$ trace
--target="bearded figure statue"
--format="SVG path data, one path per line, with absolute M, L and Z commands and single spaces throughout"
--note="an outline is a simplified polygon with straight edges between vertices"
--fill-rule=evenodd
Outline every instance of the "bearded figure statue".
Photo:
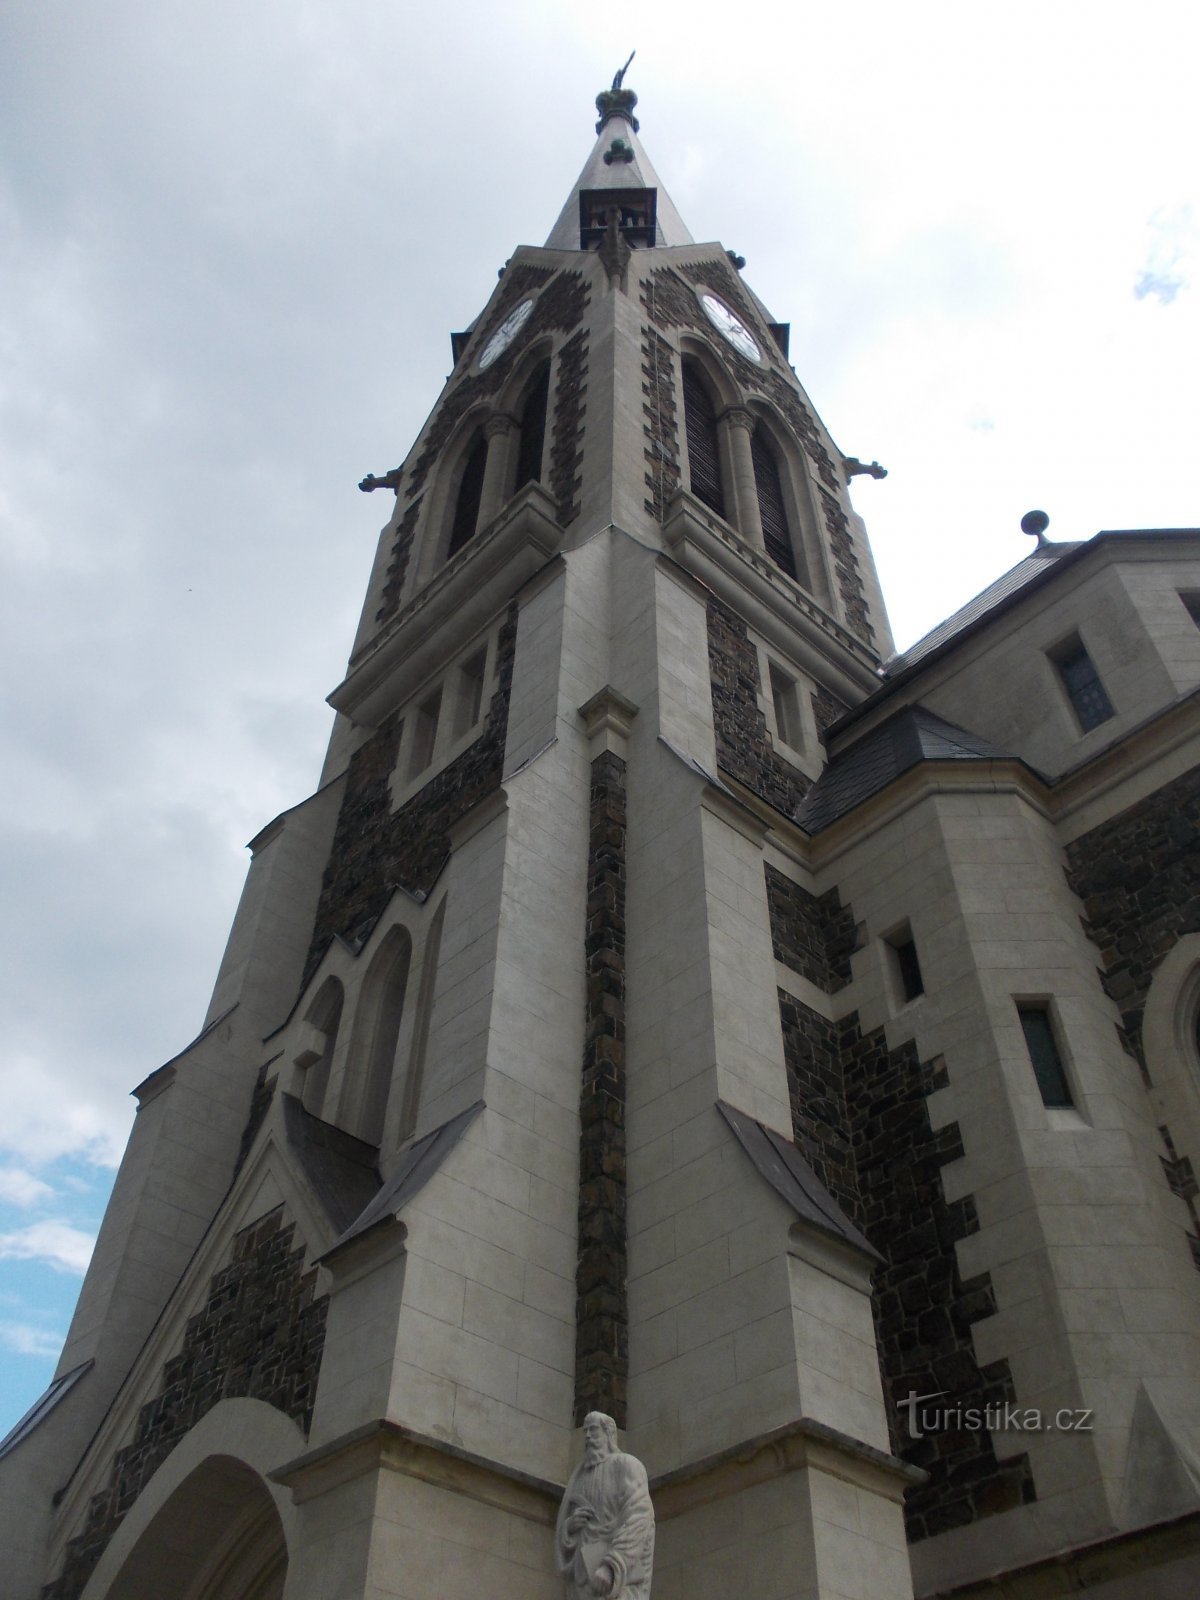
M 583 1421 L 584 1455 L 567 1484 L 558 1515 L 556 1537 L 558 1567 L 572 1600 L 649 1600 L 654 1549 L 655 1525 L 646 1472 L 640 1461 L 618 1449 L 616 1423 L 604 1413 L 592 1412 Z

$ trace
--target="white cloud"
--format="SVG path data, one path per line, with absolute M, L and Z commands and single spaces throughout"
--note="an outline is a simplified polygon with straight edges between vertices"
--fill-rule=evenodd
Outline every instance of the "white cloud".
M 22 1168 L 9 1167 L 0 1169 L 0 1201 L 23 1207 L 33 1206 L 52 1197 L 55 1191 L 51 1186 Z
M 0 1320 L 0 1346 L 20 1355 L 32 1356 L 41 1359 L 54 1359 L 60 1354 L 64 1341 L 62 1334 L 26 1323 Z
M 95 1241 L 94 1236 L 64 1222 L 46 1219 L 0 1235 L 0 1258 L 42 1262 L 58 1271 L 84 1274 L 90 1260 Z

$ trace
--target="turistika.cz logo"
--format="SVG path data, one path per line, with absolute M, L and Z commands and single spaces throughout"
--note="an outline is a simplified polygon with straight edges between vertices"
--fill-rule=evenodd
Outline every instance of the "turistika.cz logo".
M 980 1406 L 944 1405 L 930 1404 L 943 1398 L 949 1391 L 937 1391 L 926 1394 L 916 1394 L 910 1391 L 908 1397 L 897 1402 L 898 1408 L 905 1413 L 910 1439 L 918 1440 L 932 1434 L 966 1431 L 1024 1432 L 1032 1433 L 1093 1431 L 1093 1411 L 1089 1408 L 1061 1408 L 1051 1413 L 1010 1402 Z

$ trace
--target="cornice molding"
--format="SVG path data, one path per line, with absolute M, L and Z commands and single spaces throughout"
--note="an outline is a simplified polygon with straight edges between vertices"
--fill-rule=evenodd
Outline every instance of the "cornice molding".
M 531 483 L 505 507 L 491 527 L 476 535 L 391 622 L 358 659 L 345 679 L 327 698 L 329 704 L 357 725 L 374 727 L 416 690 L 463 639 L 484 626 L 501 608 L 561 547 L 565 530 L 557 523 L 555 501 L 539 483 Z
M 662 533 L 671 555 L 786 658 L 850 701 L 878 687 L 877 658 L 853 634 L 782 573 L 766 555 L 751 546 L 683 489 L 672 498 Z

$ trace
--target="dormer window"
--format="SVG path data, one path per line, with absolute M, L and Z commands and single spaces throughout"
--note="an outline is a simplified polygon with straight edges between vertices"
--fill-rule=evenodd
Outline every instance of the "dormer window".
M 616 208 L 619 233 L 629 244 L 646 248 L 654 247 L 657 235 L 657 190 L 653 188 L 610 189 L 580 191 L 580 248 L 585 250 L 600 245 L 608 228 L 610 210 Z

